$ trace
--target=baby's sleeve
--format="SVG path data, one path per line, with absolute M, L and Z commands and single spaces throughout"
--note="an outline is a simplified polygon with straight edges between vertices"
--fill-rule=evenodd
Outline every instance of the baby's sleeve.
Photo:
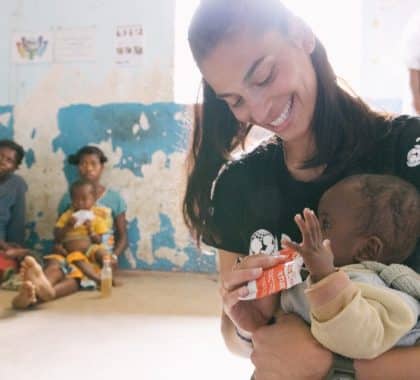
M 70 218 L 71 218 L 72 212 L 69 210 L 65 212 L 60 216 L 55 225 L 55 227 L 59 228 L 63 228 L 67 223 Z
M 347 357 L 358 359 L 371 359 L 378 356 L 392 347 L 413 327 L 417 319 L 417 315 L 410 302 L 397 291 L 382 287 L 365 283 L 357 283 L 344 279 L 344 273 L 340 271 L 327 281 L 322 281 L 309 288 L 306 293 L 311 307 L 311 332 L 319 342 L 332 351 Z M 334 281 L 341 286 L 331 286 Z

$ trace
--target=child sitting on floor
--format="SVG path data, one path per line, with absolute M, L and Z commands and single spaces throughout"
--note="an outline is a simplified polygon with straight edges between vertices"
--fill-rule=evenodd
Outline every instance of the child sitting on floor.
M 31 257 L 25 257 L 22 263 L 21 273 L 23 280 L 21 290 L 13 302 L 14 308 L 27 308 L 39 299 L 44 302 L 70 294 L 82 288 L 93 288 L 100 282 L 100 268 L 105 257 L 110 256 L 108 252 L 101 244 L 103 234 L 109 230 L 107 217 L 111 215 L 106 208 L 95 206 L 95 186 L 88 180 L 78 180 L 72 184 L 70 190 L 72 206 L 58 218 L 54 232 L 55 238 L 55 253 L 44 257 L 44 261 L 52 261 L 61 269 L 57 277 L 57 271 L 48 269 L 54 266 L 48 266 L 44 273 L 40 265 Z

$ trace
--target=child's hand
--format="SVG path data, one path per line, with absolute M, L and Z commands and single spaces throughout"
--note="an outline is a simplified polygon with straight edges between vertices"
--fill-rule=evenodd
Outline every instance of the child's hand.
M 91 220 L 86 220 L 83 224 L 87 229 L 89 232 L 92 228 L 92 224 Z
M 60 254 L 64 256 L 68 255 L 67 254 L 67 252 L 62 244 L 55 244 L 54 247 L 54 253 Z
M 69 228 L 73 228 L 77 221 L 78 220 L 74 217 L 72 217 L 67 221 L 66 226 Z
M 293 242 L 283 241 L 281 243 L 295 250 L 301 254 L 305 264 L 311 275 L 311 279 L 315 282 L 319 281 L 330 274 L 335 271 L 333 254 L 331 250 L 329 240 L 323 240 L 320 225 L 318 219 L 313 211 L 305 208 L 303 212 L 303 218 L 299 213 L 295 217 L 295 221 L 301 232 L 303 241 L 300 245 Z

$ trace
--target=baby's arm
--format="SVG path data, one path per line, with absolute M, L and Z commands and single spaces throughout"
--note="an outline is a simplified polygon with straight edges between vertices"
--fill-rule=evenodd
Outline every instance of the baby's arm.
M 73 217 L 71 217 L 64 223 L 62 223 L 64 215 L 59 219 L 54 230 L 54 239 L 55 243 L 60 244 L 62 243 L 66 235 L 74 226 L 77 220 Z
M 413 298 L 411 302 L 408 295 L 383 287 L 366 283 L 356 283 L 351 281 L 345 272 L 340 270 L 309 287 L 305 292 L 310 306 L 311 320 L 311 331 L 315 338 L 329 350 L 354 359 L 372 359 L 393 347 L 415 324 L 417 320 L 417 301 Z
M 84 223 L 84 225 L 86 228 L 89 236 L 92 243 L 96 244 L 100 244 L 102 241 L 102 234 L 96 233 L 92 225 L 92 223 L 90 220 L 86 220 Z
M 350 280 L 347 274 L 334 268 L 334 257 L 327 240 L 322 242 L 322 234 L 317 217 L 311 210 L 305 209 L 303 219 L 299 214 L 295 219 L 302 234 L 303 240 L 301 245 L 291 242 L 282 242 L 300 253 L 310 273 L 310 279 L 312 283 L 305 293 L 310 307 L 312 333 L 319 342 L 332 351 L 351 358 L 368 359 L 376 357 L 390 348 L 413 327 L 417 318 L 417 309 L 416 300 L 413 305 L 401 293 L 386 288 L 363 283 L 356 284 Z
M 302 237 L 302 243 L 298 244 L 287 240 L 282 240 L 282 244 L 289 247 L 298 252 L 302 257 L 304 261 L 306 269 L 310 272 L 311 279 L 313 282 L 317 282 L 336 271 L 334 264 L 334 256 L 330 248 L 329 240 L 322 240 L 322 234 L 318 219 L 313 211 L 305 208 L 303 212 L 303 217 L 299 214 L 295 216 L 295 221 L 301 231 Z

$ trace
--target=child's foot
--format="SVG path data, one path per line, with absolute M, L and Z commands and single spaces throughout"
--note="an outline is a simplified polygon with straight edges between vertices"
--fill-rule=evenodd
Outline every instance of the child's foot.
M 20 287 L 18 295 L 12 300 L 12 304 L 13 308 L 18 309 L 25 309 L 34 304 L 37 302 L 35 287 L 35 285 L 30 281 L 24 281 Z
M 55 297 L 55 291 L 47 278 L 43 272 L 41 267 L 32 256 L 26 256 L 21 264 L 21 271 L 20 271 L 23 281 L 29 281 L 33 283 L 35 287 L 36 294 L 41 300 L 45 301 L 49 301 Z

